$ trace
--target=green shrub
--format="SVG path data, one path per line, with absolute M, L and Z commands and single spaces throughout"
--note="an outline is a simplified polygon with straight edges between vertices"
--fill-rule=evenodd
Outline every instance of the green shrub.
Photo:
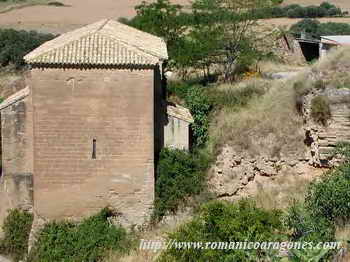
M 334 241 L 335 235 L 335 228 L 333 224 L 326 219 L 320 216 L 314 216 L 303 204 L 299 203 L 294 203 L 287 211 L 284 221 L 286 226 L 291 232 L 291 241 L 301 241 L 318 243 L 319 242 L 329 242 Z
M 77 224 L 66 222 L 53 222 L 46 224 L 44 228 L 39 233 L 37 241 L 31 251 L 29 259 L 29 262 L 40 262 L 63 261 L 67 262 L 88 261 L 99 261 L 111 250 L 116 250 L 122 252 L 128 251 L 131 243 L 127 236 L 126 232 L 123 228 L 112 225 L 107 220 L 111 213 L 106 207 L 101 212 L 94 216 L 88 218 Z
M 10 211 L 3 224 L 4 238 L 0 240 L 0 253 L 6 255 L 10 256 L 16 261 L 22 260 L 26 254 L 28 249 L 28 241 L 33 219 L 32 214 L 18 209 L 14 209 Z
M 62 3 L 57 1 L 52 1 L 54 2 L 49 2 L 48 5 L 52 6 L 56 6 L 59 7 L 66 6 Z
M 167 86 L 167 93 L 168 97 L 173 96 L 175 96 L 174 95 L 183 100 L 185 100 L 189 89 L 193 86 L 192 84 L 184 81 L 168 81 Z
M 43 43 L 55 37 L 50 34 L 42 34 L 35 31 L 25 32 L 27 31 L 18 31 L 11 29 L 0 29 L 0 66 L 6 66 L 10 64 L 15 64 L 16 68 L 20 68 L 24 66 L 24 62 L 23 57 L 28 53 L 39 46 Z
M 331 112 L 329 102 L 327 97 L 323 96 L 317 96 L 311 100 L 311 116 L 315 122 L 320 123 L 324 125 L 326 125 L 328 120 L 331 118 Z
M 204 205 L 201 209 L 198 215 L 193 218 L 190 222 L 183 225 L 176 232 L 169 234 L 169 240 L 180 242 L 240 242 L 251 241 L 255 242 L 276 241 L 280 241 L 285 238 L 278 233 L 284 230 L 281 221 L 281 212 L 277 211 L 267 211 L 256 207 L 256 205 L 250 201 L 246 200 L 241 200 L 234 204 L 222 201 L 214 201 Z M 258 249 L 254 250 L 234 249 L 230 249 L 192 248 L 186 248 L 179 250 L 176 246 L 165 251 L 160 256 L 159 261 L 251 261 L 268 261 L 263 259 L 271 258 L 268 250 Z M 276 256 L 276 254 L 271 255 Z
M 314 216 L 318 216 L 323 217 L 330 221 L 334 222 L 341 221 L 349 221 L 350 217 L 350 165 L 347 163 L 325 174 L 320 181 L 313 182 L 310 186 L 307 193 L 306 198 L 306 204 L 307 208 L 311 211 Z
M 192 127 L 194 143 L 195 146 L 198 147 L 204 146 L 208 139 L 209 119 L 209 115 L 211 111 L 212 107 L 203 87 L 199 86 L 195 86 L 190 88 L 187 92 L 185 99 L 185 104 L 188 108 L 193 116 L 194 122 L 191 126 Z
M 302 20 L 291 26 L 290 30 L 295 36 L 299 37 L 302 32 L 305 32 L 315 38 L 318 38 L 323 35 L 346 35 L 350 34 L 350 25 L 346 23 L 328 22 L 324 23 L 320 23 L 318 20 L 314 19 L 307 18 Z M 327 11 L 330 12 L 334 12 L 334 10 L 332 11 Z
M 208 166 L 208 159 L 204 156 L 200 154 L 191 154 L 185 151 L 174 149 L 175 150 L 165 148 L 161 151 L 157 169 L 157 175 L 155 191 L 156 195 L 152 220 L 156 222 L 160 220 L 165 215 L 168 213 L 175 213 L 180 205 L 186 198 L 197 195 L 205 190 L 205 170 Z

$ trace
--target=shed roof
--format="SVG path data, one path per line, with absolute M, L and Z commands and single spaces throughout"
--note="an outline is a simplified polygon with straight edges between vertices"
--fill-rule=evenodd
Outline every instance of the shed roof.
M 193 124 L 194 120 L 189 110 L 186 108 L 176 104 L 172 104 L 168 103 L 167 106 L 167 113 L 168 115 L 179 119 Z
M 0 110 L 1 110 L 8 107 L 17 102 L 23 99 L 29 95 L 30 94 L 30 90 L 29 87 L 25 87 L 27 88 L 24 88 L 7 98 L 6 100 L 1 103 L 0 104 Z
M 321 36 L 321 42 L 324 43 L 339 45 L 350 45 L 350 36 L 348 35 L 341 35 L 337 36 Z
M 77 65 L 154 65 L 168 58 L 166 45 L 163 39 L 141 31 L 113 20 L 105 19 L 100 21 L 64 34 L 52 40 L 45 43 L 24 57 L 24 60 L 29 64 Z

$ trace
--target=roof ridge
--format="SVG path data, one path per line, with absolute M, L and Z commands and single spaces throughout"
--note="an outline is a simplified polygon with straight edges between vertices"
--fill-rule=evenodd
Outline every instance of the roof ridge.
M 124 64 L 155 65 L 168 58 L 168 55 L 165 41 L 161 38 L 139 30 L 111 19 L 104 19 L 97 22 L 61 35 L 56 38 L 45 43 L 28 54 L 23 58 L 27 63 L 32 64 L 108 64 Z

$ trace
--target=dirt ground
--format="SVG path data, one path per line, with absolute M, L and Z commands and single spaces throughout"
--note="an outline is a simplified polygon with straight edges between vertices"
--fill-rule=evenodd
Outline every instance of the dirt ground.
M 66 7 L 44 6 L 32 6 L 14 10 L 0 14 L 0 27 L 5 28 L 10 28 L 30 30 L 38 30 L 43 32 L 58 33 L 63 33 L 90 23 L 106 18 L 131 17 L 135 15 L 134 6 L 141 3 L 143 0 L 60 0 Z M 284 26 L 289 27 L 300 19 L 279 18 L 281 19 L 267 19 L 266 22 L 277 26 Z M 324 0 L 285 0 L 285 4 L 297 3 L 305 5 L 312 4 L 320 4 Z M 350 0 L 328 0 L 331 2 L 345 9 L 350 10 Z M 322 22 L 327 21 L 346 22 L 350 23 L 350 18 L 326 18 L 320 19 Z M 189 0 L 171 0 L 176 3 L 188 6 Z
M 0 27 L 9 27 L 19 29 L 24 29 L 28 30 L 33 29 L 47 32 L 58 33 L 62 33 L 87 24 L 106 18 L 131 17 L 135 15 L 134 6 L 141 3 L 143 0 L 58 0 L 67 6 L 63 7 L 47 6 L 33 6 L 15 10 L 0 14 Z M 184 5 L 189 2 L 185 0 L 174 0 L 173 2 Z

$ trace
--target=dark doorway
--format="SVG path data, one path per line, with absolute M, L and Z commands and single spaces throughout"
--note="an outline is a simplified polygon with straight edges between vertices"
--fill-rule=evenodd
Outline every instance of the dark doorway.
M 299 43 L 303 54 L 306 60 L 307 61 L 309 62 L 314 60 L 319 59 L 320 54 L 319 53 L 319 42 L 313 41 L 304 40 L 300 40 Z

